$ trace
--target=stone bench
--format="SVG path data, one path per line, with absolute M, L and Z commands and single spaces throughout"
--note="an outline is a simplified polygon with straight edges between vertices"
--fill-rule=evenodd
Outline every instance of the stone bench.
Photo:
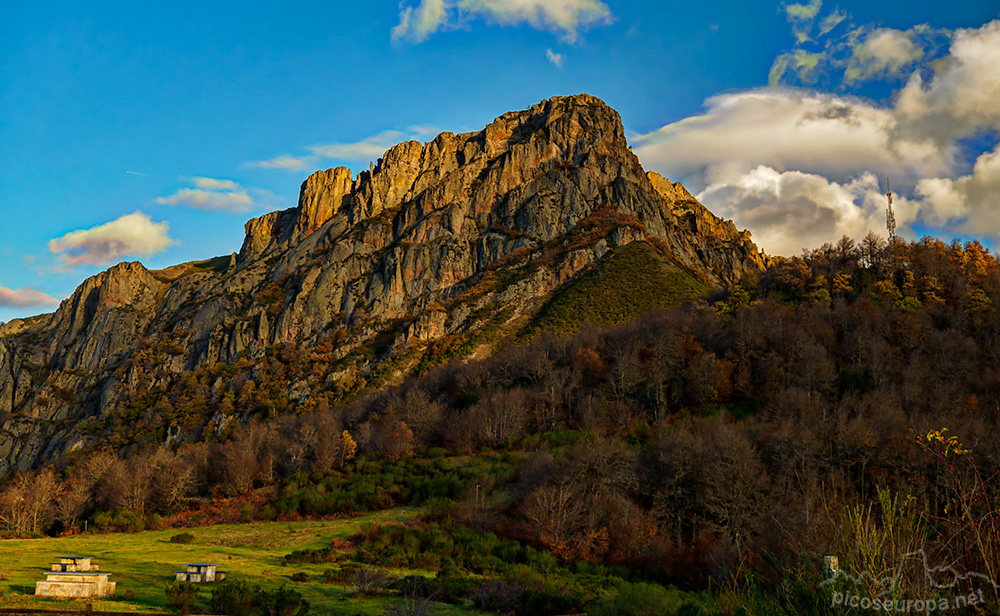
M 85 598 L 105 597 L 114 595 L 116 588 L 116 582 L 110 581 L 108 573 L 86 572 L 56 572 L 48 571 L 46 575 L 46 580 L 35 582 L 35 596 L 43 596 Z
M 92 557 L 86 556 L 61 556 L 58 563 L 52 564 L 51 571 L 70 572 L 92 572 L 99 571 L 99 565 L 92 562 Z
M 216 564 L 206 563 L 192 563 L 186 565 L 186 571 L 175 571 L 175 580 L 195 583 L 223 581 L 227 572 L 216 570 Z

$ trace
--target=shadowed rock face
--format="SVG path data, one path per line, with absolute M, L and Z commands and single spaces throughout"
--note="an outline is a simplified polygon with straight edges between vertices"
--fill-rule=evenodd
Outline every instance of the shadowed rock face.
M 393 356 L 416 356 L 429 341 L 458 332 L 473 332 L 489 323 L 510 329 L 528 317 L 558 286 L 572 280 L 613 248 L 637 241 L 649 242 L 666 258 L 711 285 L 726 285 L 764 267 L 764 259 L 746 233 L 710 213 L 681 186 L 643 170 L 628 146 L 618 114 L 594 96 L 582 95 L 549 99 L 523 111 L 505 113 L 479 133 L 443 133 L 424 145 L 413 141 L 393 146 L 373 168 L 356 175 L 344 167 L 316 172 L 303 182 L 297 208 L 263 215 L 246 223 L 246 238 L 238 255 L 151 272 L 138 263 L 122 263 L 85 281 L 54 314 L 0 327 L 0 472 L 29 467 L 99 437 L 83 435 L 77 422 L 120 408 L 133 388 L 157 386 L 184 369 L 264 354 L 274 344 L 294 341 L 307 346 L 333 331 L 342 331 L 337 356 L 346 358 L 378 337 L 390 336 Z M 150 349 L 166 338 L 171 342 L 150 366 Z M 382 358 L 359 360 L 353 370 L 371 370 Z

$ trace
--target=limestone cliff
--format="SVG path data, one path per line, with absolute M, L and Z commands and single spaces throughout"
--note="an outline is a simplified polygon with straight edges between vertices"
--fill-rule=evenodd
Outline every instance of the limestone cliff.
M 391 148 L 372 168 L 355 175 L 344 167 L 316 172 L 303 182 L 297 208 L 263 215 L 246 223 L 246 238 L 238 255 L 148 272 L 140 263 L 123 263 L 87 280 L 54 314 L 0 328 L 0 474 L 33 465 L 102 438 L 102 418 L 129 410 L 147 416 L 134 392 L 163 386 L 186 370 L 262 357 L 276 345 L 336 340 L 332 363 L 309 383 L 290 384 L 290 396 L 381 370 L 389 357 L 400 375 L 425 356 L 430 342 L 458 334 L 470 339 L 487 327 L 503 336 L 525 321 L 553 293 L 620 246 L 645 241 L 663 258 L 709 285 L 729 285 L 765 263 L 748 235 L 714 216 L 679 185 L 645 172 L 628 146 L 618 114 L 594 96 L 582 95 L 549 99 L 526 110 L 506 113 L 477 133 L 442 133 L 429 143 L 405 142 Z

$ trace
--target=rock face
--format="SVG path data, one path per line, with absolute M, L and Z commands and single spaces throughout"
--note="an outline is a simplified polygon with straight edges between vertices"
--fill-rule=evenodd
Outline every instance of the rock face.
M 746 233 L 711 214 L 681 186 L 644 170 L 628 146 L 618 114 L 594 96 L 553 97 L 524 111 L 505 113 L 479 133 L 442 133 L 428 143 L 407 142 L 394 146 L 371 168 L 355 176 L 345 167 L 316 172 L 302 183 L 298 207 L 249 220 L 240 254 L 151 272 L 138 263 L 123 263 L 89 279 L 53 314 L 0 328 L 0 474 L 29 467 L 99 437 L 84 430 L 89 421 L 121 408 L 136 387 L 155 387 L 184 370 L 262 356 L 275 344 L 294 342 L 308 346 L 338 331 L 335 355 L 348 361 L 349 368 L 329 375 L 372 370 L 387 356 L 416 358 L 431 340 L 492 325 L 503 327 L 529 317 L 545 298 L 617 247 L 637 241 L 650 243 L 666 258 L 712 285 L 734 284 L 747 272 L 761 270 L 765 261 Z M 370 350 L 374 339 L 390 341 L 374 359 Z

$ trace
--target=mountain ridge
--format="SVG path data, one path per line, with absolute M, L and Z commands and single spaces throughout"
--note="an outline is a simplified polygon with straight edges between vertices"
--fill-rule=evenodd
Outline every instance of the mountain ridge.
M 391 358 L 401 375 L 426 358 L 429 346 L 446 338 L 467 346 L 486 330 L 512 336 L 550 296 L 620 248 L 641 241 L 654 249 L 645 253 L 709 287 L 733 284 L 748 272 L 762 271 L 766 261 L 747 233 L 714 216 L 679 185 L 644 170 L 628 146 L 619 115 L 594 96 L 580 95 L 548 99 L 526 110 L 504 113 L 478 133 L 443 133 L 424 145 L 414 141 L 398 144 L 356 177 L 345 166 L 315 172 L 303 182 L 297 207 L 262 215 L 245 223 L 246 237 L 238 254 L 151 271 L 137 262 L 121 263 L 85 280 L 54 314 L 0 326 L 0 473 L 30 467 L 101 439 L 80 426 L 119 413 L 131 404 L 132 392 L 164 387 L 188 369 L 263 357 L 274 345 L 331 343 L 331 363 L 306 384 L 290 384 L 289 395 L 318 396 L 383 369 Z M 194 439 L 217 417 L 212 415 L 185 436 Z M 174 433 L 168 420 L 156 429 Z

